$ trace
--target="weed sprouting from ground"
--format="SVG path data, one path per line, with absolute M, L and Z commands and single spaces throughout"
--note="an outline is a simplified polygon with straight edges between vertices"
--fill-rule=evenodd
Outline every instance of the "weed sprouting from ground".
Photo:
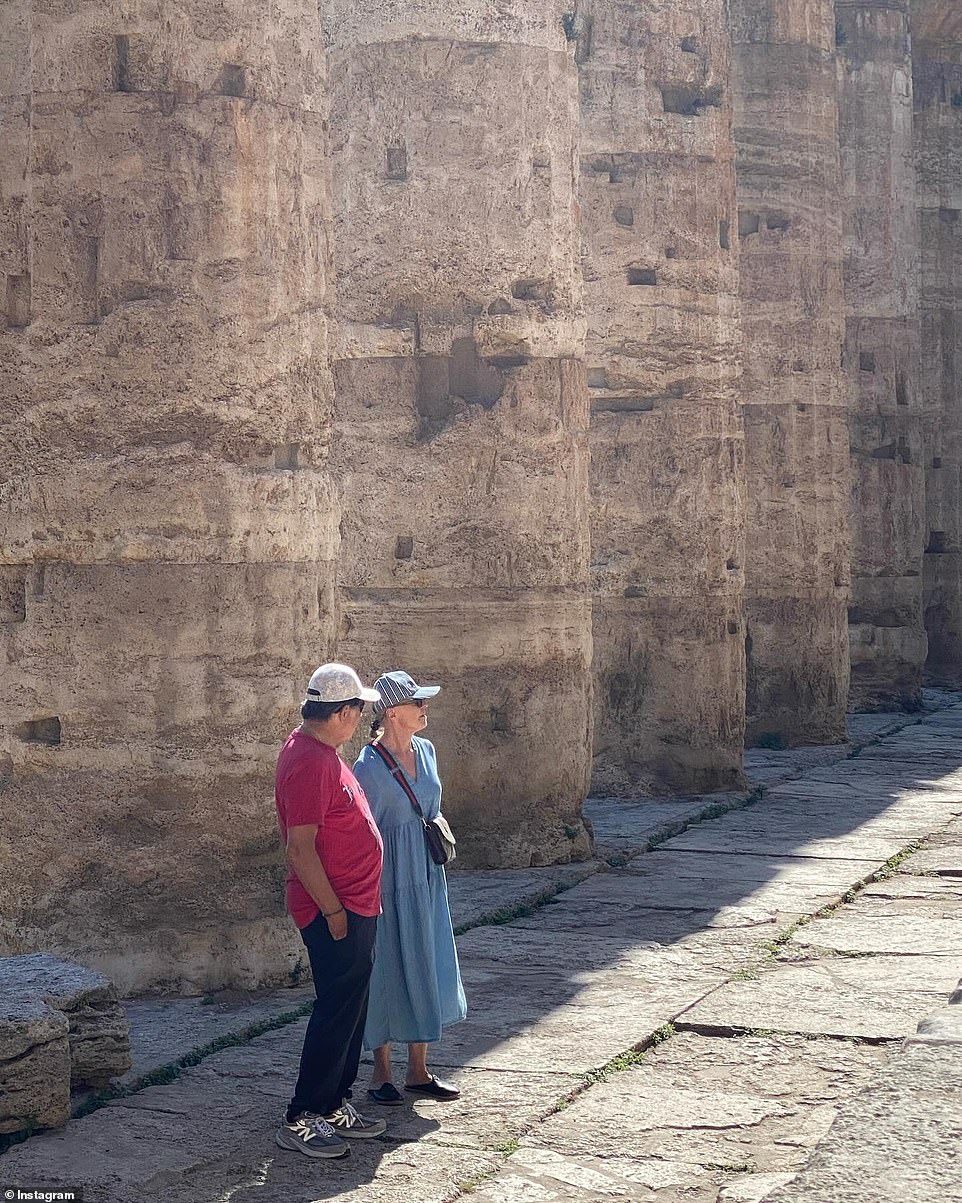
M 100 1109 L 108 1103 L 131 1095 L 153 1086 L 169 1085 L 180 1077 L 184 1070 L 196 1066 L 209 1057 L 226 1049 L 243 1045 L 270 1031 L 280 1029 L 308 1015 L 313 1007 L 313 999 L 297 1008 L 226 1034 L 196 1048 L 179 1058 L 142 1075 L 129 1083 L 94 1092 L 80 1104 L 72 1116 L 77 1119 Z

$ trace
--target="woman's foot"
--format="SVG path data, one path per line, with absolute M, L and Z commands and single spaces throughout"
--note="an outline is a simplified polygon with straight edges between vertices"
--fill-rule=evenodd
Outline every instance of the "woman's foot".
M 403 1096 L 394 1085 L 393 1082 L 383 1082 L 379 1086 L 368 1088 L 367 1093 L 372 1101 L 383 1106 L 398 1106 L 403 1104 Z
M 452 1084 L 443 1081 L 434 1076 L 429 1074 L 427 1081 L 412 1083 L 408 1082 L 405 1087 L 406 1091 L 410 1093 L 446 1101 L 454 1100 L 460 1097 L 460 1090 Z

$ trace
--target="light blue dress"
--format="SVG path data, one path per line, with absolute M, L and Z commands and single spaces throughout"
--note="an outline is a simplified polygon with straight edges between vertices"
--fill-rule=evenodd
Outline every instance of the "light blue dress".
M 364 747 L 353 770 L 364 791 L 383 840 L 382 913 L 378 920 L 375 955 L 364 1041 L 365 1050 L 389 1043 L 431 1043 L 440 1039 L 442 1028 L 465 1018 L 467 1009 L 455 944 L 444 868 L 431 861 L 420 820 L 408 797 L 372 746 Z M 413 737 L 417 774 L 416 780 L 407 779 L 427 820 L 439 815 L 442 794 L 434 747 L 428 739 Z

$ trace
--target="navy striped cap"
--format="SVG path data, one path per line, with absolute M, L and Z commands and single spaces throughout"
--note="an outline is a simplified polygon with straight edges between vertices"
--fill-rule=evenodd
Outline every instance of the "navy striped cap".
M 434 697 L 440 692 L 440 685 L 419 686 L 406 671 L 396 670 L 382 675 L 373 683 L 380 696 L 373 706 L 374 714 L 381 715 L 390 707 L 417 700 L 422 700 Z

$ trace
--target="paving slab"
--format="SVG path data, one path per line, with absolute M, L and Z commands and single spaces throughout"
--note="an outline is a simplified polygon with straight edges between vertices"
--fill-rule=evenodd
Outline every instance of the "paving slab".
M 696 851 L 716 853 L 749 853 L 766 856 L 800 856 L 813 858 L 873 860 L 880 865 L 900 851 L 923 831 L 937 830 L 942 820 L 931 816 L 917 820 L 908 815 L 877 816 L 868 820 L 855 813 L 845 816 L 803 810 L 806 799 L 796 799 L 797 807 L 780 809 L 757 807 L 697 826 L 666 842 L 662 850 Z
M 744 773 L 752 785 L 768 785 L 800 776 L 815 768 L 844 761 L 852 752 L 853 746 L 851 743 L 795 749 L 775 750 L 752 748 L 744 752 Z
M 476 1197 L 479 1203 L 516 1203 L 614 1199 L 630 1201 L 760 1203 L 772 1190 L 790 1180 L 834 1121 L 839 1102 L 868 1083 L 884 1063 L 886 1051 L 874 1047 L 782 1037 L 717 1040 L 681 1034 L 652 1050 L 641 1064 L 583 1093 L 565 1108 L 534 1127 L 492 1182 L 485 1184 Z
M 639 880 L 635 895 L 639 904 L 654 907 L 702 909 L 742 906 L 783 913 L 808 914 L 839 899 L 858 881 L 864 880 L 878 869 L 877 861 L 816 861 L 804 858 L 755 856 L 740 854 L 705 854 L 670 851 L 649 854 L 626 867 L 622 873 Z
M 860 899 L 938 899 L 951 903 L 962 899 L 962 869 L 958 876 L 923 875 L 900 872 L 869 883 L 863 889 L 860 894 Z
M 685 1163 L 677 1164 L 665 1159 L 639 1160 L 617 1155 L 567 1154 L 553 1149 L 524 1146 L 509 1158 L 504 1169 L 492 1180 L 469 1196 L 472 1203 L 598 1203 L 716 1203 L 719 1190 L 736 1176 L 719 1170 L 709 1171 Z
M 796 1174 L 791 1172 L 787 1173 L 748 1174 L 737 1178 L 721 1190 L 718 1196 L 718 1203 L 766 1203 L 775 1189 L 792 1181 Z
M 771 1192 L 771 1203 L 958 1203 L 962 1200 L 962 1088 L 959 1084 L 959 1049 L 911 1044 L 893 1058 L 876 1082 L 842 1105 L 837 1120 L 808 1163 L 791 1182 Z
M 593 1154 L 696 1164 L 704 1169 L 746 1167 L 769 1172 L 783 1172 L 800 1166 L 834 1121 L 838 1101 L 867 1084 L 884 1061 L 883 1050 L 832 1043 L 833 1049 L 798 1037 L 750 1037 L 724 1041 L 684 1033 L 659 1046 L 638 1066 L 614 1076 L 576 1099 L 571 1105 L 534 1127 L 521 1143 L 571 1155 Z M 617 1126 L 610 1123 L 613 1115 L 620 1117 Z
M 770 921 L 775 908 L 757 905 L 750 900 L 744 902 L 737 885 L 732 889 L 729 905 L 721 893 L 714 899 L 706 896 L 700 906 L 674 900 L 676 884 L 668 877 L 654 883 L 643 874 L 606 873 L 597 876 L 553 900 L 535 916 L 518 922 L 540 924 L 542 920 L 550 927 L 556 921 L 600 931 L 629 924 L 648 939 L 666 942 L 693 931 L 702 931 L 709 927 L 749 926 Z M 680 897 L 685 898 L 691 891 L 690 883 L 678 891 Z
M 962 878 L 962 841 L 956 843 L 954 837 L 940 842 L 928 841 L 927 846 L 912 854 L 901 863 L 900 868 L 906 874 L 935 874 L 940 876 Z
M 255 1025 L 275 1022 L 282 1016 L 298 1009 L 314 998 L 312 986 L 299 987 L 254 993 L 226 991 L 203 997 L 146 998 L 125 1000 L 124 1004 L 129 1023 L 132 1059 L 132 1067 L 117 1083 L 122 1086 L 135 1082 L 145 1074 L 176 1061 L 190 1051 L 231 1033 L 239 1033 Z
M 639 855 L 647 849 L 650 839 L 672 829 L 680 830 L 685 824 L 698 819 L 707 807 L 723 804 L 737 805 L 744 796 L 733 792 L 678 799 L 662 798 L 628 801 L 616 798 L 589 798 L 585 803 L 584 814 L 591 824 L 596 847 L 601 855 L 625 857 Z
M 852 905 L 841 908 L 830 917 L 815 920 L 799 929 L 785 947 L 784 956 L 790 956 L 793 949 L 817 948 L 852 954 L 879 953 L 908 957 L 920 955 L 962 956 L 962 898 L 952 901 L 928 898 L 884 898 L 861 895 Z
M 707 1032 L 759 1030 L 875 1040 L 897 1040 L 914 1033 L 920 1017 L 933 1010 L 953 991 L 962 971 L 962 956 L 896 958 L 874 956 L 857 958 L 832 957 L 797 965 L 784 965 L 765 971 L 754 981 L 733 981 L 718 989 L 683 1014 L 677 1022 L 681 1028 Z
M 578 981 L 540 969 L 514 970 L 507 976 L 502 967 L 469 965 L 462 968 L 471 1009 L 466 1020 L 445 1030 L 442 1040 L 432 1051 L 432 1063 L 438 1066 L 460 1066 L 540 1073 L 586 1074 L 637 1045 L 725 979 L 705 973 L 688 980 L 667 973 L 662 981 L 610 974 L 603 979 Z
M 900 788 L 886 788 L 882 781 L 865 775 L 857 785 L 820 781 L 790 782 L 768 797 L 767 802 L 777 806 L 784 797 L 796 809 L 799 799 L 805 799 L 822 807 L 838 807 L 836 822 L 856 815 L 860 821 L 877 817 L 896 814 L 914 819 L 926 819 L 929 813 L 939 824 L 946 824 L 959 814 L 961 792 L 956 788 L 944 788 L 937 782 L 917 780 Z M 941 808 L 949 813 L 939 813 Z
M 601 862 L 594 860 L 574 865 L 558 866 L 540 869 L 504 871 L 452 869 L 448 874 L 448 890 L 453 922 L 456 928 L 463 929 L 481 922 L 498 912 L 517 907 L 535 904 L 558 889 L 565 889 L 597 871 Z
M 490 1150 L 503 1146 L 534 1123 L 555 1103 L 583 1083 L 583 1076 L 553 1072 L 543 1074 L 454 1067 L 444 1075 L 462 1089 L 461 1099 L 444 1103 L 405 1094 L 404 1105 L 394 1108 L 377 1107 L 365 1098 L 371 1065 L 363 1064 L 355 1091 L 355 1103 L 361 1108 L 388 1121 L 391 1142 L 421 1141 Z M 278 1115 L 289 1099 L 297 1073 L 305 1026 L 303 1022 L 267 1034 L 236 1050 L 228 1050 L 204 1062 L 204 1066 L 222 1078 L 237 1083 L 237 1088 L 275 1099 Z M 124 1101 L 126 1107 L 158 1108 L 157 1095 L 145 1090 Z M 163 1103 L 167 1110 L 188 1116 L 192 1101 L 182 1094 Z M 398 1055 L 397 1083 L 403 1082 L 402 1055 Z
M 475 929 L 457 939 L 462 962 L 490 968 L 495 965 L 505 972 L 509 967 L 546 966 L 556 970 L 570 970 L 586 975 L 584 981 L 601 980 L 594 975 L 614 972 L 621 976 L 664 979 L 669 978 L 700 977 L 713 966 L 711 955 L 640 939 L 632 932 L 620 936 L 562 930 L 547 931 L 537 927 L 524 927 L 513 924 Z

